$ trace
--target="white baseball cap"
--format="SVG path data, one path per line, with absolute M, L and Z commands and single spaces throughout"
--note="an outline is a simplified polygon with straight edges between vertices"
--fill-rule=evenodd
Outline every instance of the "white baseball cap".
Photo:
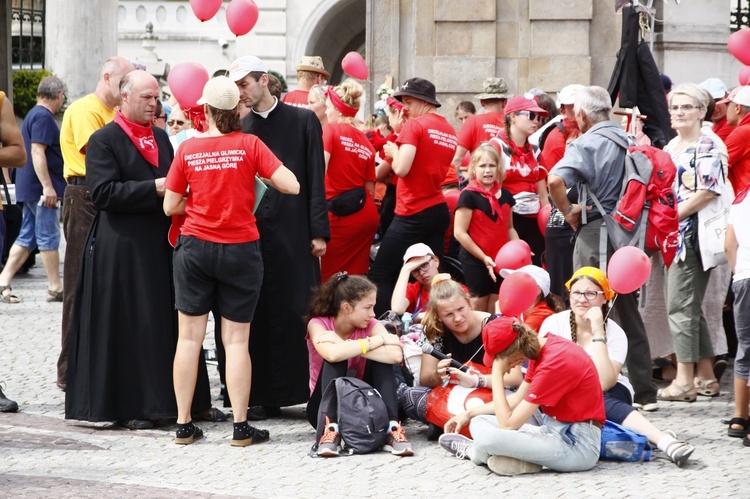
M 258 72 L 267 73 L 268 71 L 264 63 L 256 56 L 243 56 L 233 61 L 228 70 L 228 77 L 233 81 L 238 81 L 245 77 L 248 74 L 252 72 Z
M 727 93 L 727 88 L 723 81 L 718 78 L 708 78 L 698 85 L 709 92 L 713 99 L 720 99 L 725 97 Z
M 750 86 L 740 86 L 735 89 L 731 92 L 727 98 L 722 101 L 730 102 L 744 106 L 750 107 Z
M 406 251 L 403 257 L 404 264 L 412 258 L 419 257 L 423 257 L 428 255 L 435 256 L 433 252 L 429 246 L 423 243 L 417 243 L 410 246 Z
M 533 277 L 541 291 L 543 296 L 546 297 L 550 292 L 550 277 L 548 272 L 540 267 L 533 265 L 526 265 L 516 270 L 508 269 L 501 269 L 500 274 L 504 279 L 514 272 L 525 272 Z
M 576 96 L 581 90 L 585 88 L 583 85 L 577 84 L 572 84 L 563 88 L 558 92 L 557 97 L 557 102 L 556 102 L 558 109 L 562 105 L 571 105 L 575 104 Z
M 204 87 L 201 98 L 197 100 L 197 104 L 207 104 L 211 107 L 222 110 L 231 110 L 237 107 L 239 100 L 239 90 L 236 84 L 226 76 L 219 76 L 209 79 Z

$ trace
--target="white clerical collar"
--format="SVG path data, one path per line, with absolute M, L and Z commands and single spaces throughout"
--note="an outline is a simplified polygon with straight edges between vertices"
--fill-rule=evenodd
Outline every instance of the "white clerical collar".
M 266 111 L 264 112 L 258 112 L 253 109 L 252 112 L 259 115 L 260 116 L 265 119 L 275 108 L 278 104 L 278 100 L 274 95 L 274 103 L 272 107 Z

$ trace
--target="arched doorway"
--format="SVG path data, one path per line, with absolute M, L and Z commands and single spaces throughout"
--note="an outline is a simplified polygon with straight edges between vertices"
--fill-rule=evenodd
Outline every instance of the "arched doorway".
M 322 57 L 326 68 L 331 73 L 330 84 L 337 84 L 343 79 L 343 73 L 340 63 L 346 53 L 356 51 L 365 56 L 366 18 L 366 10 L 367 0 L 324 0 L 315 10 L 305 24 L 300 34 L 293 56 L 295 63 L 304 55 L 318 55 Z

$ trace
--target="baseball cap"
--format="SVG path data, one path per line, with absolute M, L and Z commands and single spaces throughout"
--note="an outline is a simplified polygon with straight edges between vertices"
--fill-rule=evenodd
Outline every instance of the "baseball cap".
M 616 294 L 614 290 L 612 289 L 604 272 L 599 268 L 587 266 L 588 267 L 583 267 L 577 270 L 573 275 L 565 284 L 566 289 L 569 291 L 573 281 L 580 277 L 584 276 L 592 278 L 597 282 L 604 293 L 605 300 L 610 300 L 614 298 Z
M 405 263 L 412 258 L 419 257 L 423 257 L 429 255 L 434 256 L 434 254 L 430 247 L 423 243 L 417 243 L 410 246 L 406 251 L 403 257 L 404 264 Z
M 505 350 L 518 338 L 518 334 L 513 329 L 513 325 L 516 321 L 511 317 L 499 317 L 488 322 L 482 331 L 482 339 L 485 352 L 483 358 L 483 364 L 487 367 L 491 367 L 497 354 L 501 353 Z
M 741 105 L 750 107 L 750 86 L 741 86 L 736 88 L 724 99 L 718 102 L 721 103 L 726 103 L 730 102 Z
M 197 104 L 207 104 L 214 108 L 222 110 L 231 110 L 235 108 L 239 101 L 239 90 L 236 84 L 226 76 L 218 76 L 208 80 L 204 87 L 201 98 L 197 100 Z
M 501 277 L 505 278 L 515 272 L 521 272 L 529 274 L 536 282 L 541 291 L 543 296 L 546 297 L 550 291 L 550 276 L 548 272 L 540 267 L 533 265 L 527 265 L 515 270 L 511 269 L 501 269 L 500 272 Z
M 230 79 L 235 82 L 240 80 L 248 74 L 252 72 L 258 72 L 267 73 L 268 71 L 264 63 L 257 56 L 243 56 L 233 61 L 227 71 L 227 73 Z
M 557 100 L 556 104 L 558 108 L 562 105 L 571 105 L 575 104 L 575 100 L 577 95 L 579 91 L 585 88 L 583 85 L 577 84 L 572 84 L 567 86 L 563 87 L 557 95 Z
M 709 92 L 713 99 L 720 99 L 725 97 L 727 93 L 727 88 L 723 81 L 718 78 L 708 78 L 699 84 L 700 87 L 703 88 Z
M 538 106 L 536 101 L 531 94 L 525 94 L 523 95 L 515 96 L 508 100 L 504 111 L 506 115 L 521 111 L 531 111 L 544 116 L 546 116 L 550 113 Z

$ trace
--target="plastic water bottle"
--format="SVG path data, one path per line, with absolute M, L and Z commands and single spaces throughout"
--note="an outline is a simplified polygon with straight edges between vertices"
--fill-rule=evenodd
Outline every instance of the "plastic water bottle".
M 401 318 L 403 323 L 403 328 L 402 335 L 404 334 L 408 334 L 410 326 L 411 326 L 412 318 L 412 314 L 408 312 L 405 312 L 402 316 Z

